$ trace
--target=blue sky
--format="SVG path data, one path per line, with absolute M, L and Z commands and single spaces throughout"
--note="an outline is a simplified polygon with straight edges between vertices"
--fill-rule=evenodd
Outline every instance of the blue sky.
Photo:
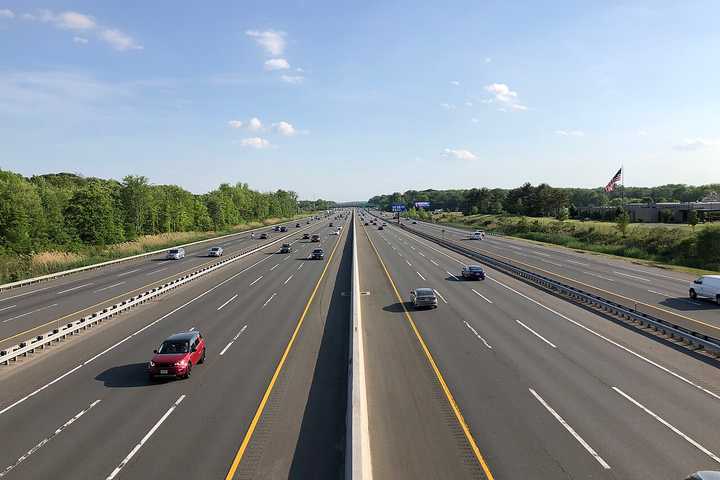
M 0 1 L 0 167 L 28 175 L 64 171 L 118 179 L 129 173 L 147 175 L 153 183 L 175 183 L 199 194 L 225 182 L 243 181 L 260 190 L 293 189 L 303 198 L 366 199 L 375 194 L 424 188 L 515 187 L 526 181 L 563 186 L 603 186 L 622 163 L 628 185 L 720 182 L 720 30 L 718 1 L 425 1 L 251 1 L 181 2 L 164 0 L 115 2 Z

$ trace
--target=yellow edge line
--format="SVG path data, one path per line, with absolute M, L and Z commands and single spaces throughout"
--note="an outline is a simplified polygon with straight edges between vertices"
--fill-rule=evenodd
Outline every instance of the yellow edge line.
M 442 387 L 444 393 L 470 445 L 488 480 L 494 480 L 494 478 L 461 412 L 447 384 L 416 325 L 412 318 L 403 301 L 396 286 L 379 253 L 366 230 L 363 228 L 368 239 L 386 275 L 399 302 L 403 309 L 405 317 L 411 326 L 424 352 L 429 363 Z
M 240 446 L 236 454 L 225 479 L 230 480 L 233 478 L 256 428 L 263 413 L 267 402 L 272 392 L 277 379 L 294 344 L 296 338 L 327 270 L 331 262 L 337 248 L 342 242 L 338 239 L 312 292 L 300 317 L 292 335 L 283 353 L 253 418 Z
M 181 276 L 186 273 L 199 269 L 211 264 L 217 260 L 213 259 L 182 271 L 163 278 L 126 292 L 122 293 L 110 298 L 58 318 L 3 339 L 0 339 L 0 344 L 5 342 L 43 328 L 53 324 L 58 324 L 62 321 L 68 318 L 98 307 L 136 292 L 144 290 L 153 285 L 159 284 L 167 280 Z M 302 231 L 311 227 L 307 226 L 297 231 Z M 260 247 L 257 251 L 262 251 L 265 247 Z

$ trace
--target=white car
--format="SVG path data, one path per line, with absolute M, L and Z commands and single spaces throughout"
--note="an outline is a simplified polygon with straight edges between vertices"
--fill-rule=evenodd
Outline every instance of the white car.
M 208 251 L 208 256 L 213 257 L 219 257 L 223 255 L 224 251 L 222 247 L 218 246 L 214 247 L 211 247 Z
M 185 257 L 185 252 L 184 248 L 175 248 L 169 250 L 166 255 L 166 259 L 171 259 L 178 260 Z
M 485 238 L 485 234 L 483 231 L 477 230 L 479 231 L 475 231 L 471 236 L 471 239 L 476 240 L 482 240 Z
M 709 298 L 715 301 L 720 305 L 720 275 L 706 275 L 700 277 L 693 282 L 689 289 L 689 294 L 690 298 L 695 299 L 699 297 Z
M 329 234 L 332 235 L 340 235 L 340 230 L 339 229 L 337 230 L 333 231 Z

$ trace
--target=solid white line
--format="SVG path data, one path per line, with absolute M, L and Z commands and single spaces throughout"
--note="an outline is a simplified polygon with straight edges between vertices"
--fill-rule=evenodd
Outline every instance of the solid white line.
M 648 358 L 618 343 L 586 326 L 547 306 L 496 280 L 490 279 L 494 282 L 512 291 L 518 295 L 548 311 L 553 313 L 561 318 L 595 336 L 602 339 L 611 344 L 637 358 L 657 368 L 681 381 L 698 389 L 719 401 L 720 395 L 717 394 L 671 370 Z
M 57 294 L 61 294 L 76 290 L 84 287 L 92 285 L 94 283 L 90 282 L 92 283 L 89 283 L 77 286 L 64 290 L 55 293 Z
M 628 277 L 637 279 L 643 281 L 648 282 L 652 281 L 648 279 L 647 278 L 641 277 L 635 275 L 627 274 L 621 272 L 615 271 L 612 272 L 615 273 L 615 274 Z
M 446 303 L 448 303 L 446 299 L 436 290 L 433 291 L 444 301 L 444 303 L 448 304 Z
M 539 394 L 538 395 L 534 389 L 529 388 L 530 393 L 540 402 L 567 431 L 581 444 L 590 455 L 594 457 L 603 468 L 607 470 L 611 469 L 610 465 L 571 427 Z
M 439 266 L 439 264 L 435 261 L 432 259 L 429 261 L 435 265 L 435 266 Z
M 245 330 L 247 327 L 247 325 L 245 325 L 221 351 L 218 355 L 223 356 L 224 354 L 239 337 Z
M 426 281 L 426 279 L 423 275 L 416 271 L 416 274 L 424 281 Z
M 11 306 L 4 307 L 0 309 L 0 312 L 6 310 L 16 307 L 18 305 L 9 305 Z
M 147 433 L 140 441 L 106 479 L 107 480 L 111 480 L 119 474 L 121 470 L 135 455 L 149 439 L 166 419 L 167 419 L 186 397 L 183 393 L 178 399 L 167 411 L 160 419 Z
M 271 258 L 270 256 L 266 256 L 253 264 L 247 267 L 212 287 L 173 310 L 148 324 L 80 364 L 54 379 L 0 410 L 0 416 L 29 399 L 85 366 L 102 356 L 113 350 L 119 346 L 177 312 L 198 300 L 214 290 L 231 281 L 240 275 Z
M 152 275 L 154 274 L 168 269 L 170 267 L 163 267 L 158 269 L 157 269 L 150 272 L 146 273 L 146 275 Z
M 274 270 L 275 268 L 279 266 L 279 263 L 275 265 L 271 268 L 270 267 L 270 271 Z
M 447 274 L 451 276 L 454 280 L 459 281 L 459 278 L 453 274 L 448 271 L 446 271 Z
M 13 320 L 18 319 L 37 312 L 51 308 L 58 305 L 57 303 L 53 304 L 39 308 L 35 310 L 21 314 L 9 318 L 2 321 L 2 323 L 6 323 Z
M 599 278 L 603 279 L 610 282 L 615 282 L 615 280 L 611 278 L 597 274 L 592 272 L 586 271 L 583 272 L 583 273 Z
M 551 255 L 545 253 L 534 251 L 533 254 L 542 256 L 547 257 L 551 257 Z
M 305 263 L 301 263 L 297 269 L 297 271 L 298 271 L 303 268 L 304 264 Z
M 412 266 L 412 264 L 407 260 L 405 260 L 408 266 Z
M 252 286 L 264 277 L 262 276 L 261 276 L 255 280 L 251 283 L 250 284 L 249 286 Z
M 266 301 L 261 308 L 264 308 L 277 294 L 278 293 L 273 293 Z
M 64 430 L 76 421 L 86 413 L 102 401 L 98 399 L 91 403 L 87 408 L 82 410 L 58 428 L 50 435 L 37 444 L 20 457 L 18 459 L 15 464 L 7 466 L 0 474 L 0 478 L 2 478 L 28 458 L 39 450 L 57 436 Z
M 218 312 L 220 310 L 239 296 L 236 294 L 233 296 L 228 300 L 220 306 L 217 309 Z
M 282 284 L 285 285 L 293 278 L 294 274 L 292 274 L 285 280 L 286 281 Z
M 114 287 L 122 285 L 126 283 L 127 282 L 123 281 L 115 284 L 110 285 L 94 291 L 94 293 L 98 293 Z
M 118 274 L 117 275 L 118 277 L 131 274 L 137 272 L 141 270 L 142 269 L 138 269 L 140 268 L 129 271 Z
M 28 292 L 26 292 L 12 296 L 3 298 L 0 298 L 0 302 L 5 301 L 16 298 L 32 294 L 45 290 L 49 289 L 51 287 L 45 287 L 38 289 Z
M 426 256 L 422 253 L 423 252 L 418 251 L 418 254 L 424 257 Z
M 714 460 L 718 463 L 720 463 L 720 457 L 707 449 L 696 441 L 679 430 L 671 424 L 625 393 L 617 387 L 612 387 L 616 392 L 635 405 L 643 410 L 659 422 L 681 437 Z
M 479 334 L 467 321 L 464 321 L 465 325 L 470 329 L 477 338 L 481 340 L 488 349 L 492 349 L 493 347 L 480 335 Z
M 529 327 L 519 320 L 516 319 L 516 322 L 542 340 L 549 345 L 554 348 L 557 348 L 557 346 Z
M 493 302 L 483 295 L 477 291 L 473 288 L 471 290 L 477 295 L 484 299 L 487 302 L 491 304 L 493 303 Z
M 567 259 L 566 261 L 570 263 L 571 263 L 583 266 L 588 266 L 590 265 L 586 263 L 573 260 Z

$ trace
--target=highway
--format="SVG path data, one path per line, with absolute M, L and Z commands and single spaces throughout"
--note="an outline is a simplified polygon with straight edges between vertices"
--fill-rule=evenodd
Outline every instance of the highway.
M 355 218 L 359 294 L 363 359 L 371 467 L 367 479 L 633 479 L 678 480 L 702 468 L 720 470 L 720 386 L 717 380 L 718 361 L 630 327 L 600 313 L 578 306 L 491 268 L 483 281 L 460 281 L 460 267 L 474 261 L 393 225 L 380 230 Z M 293 252 L 281 255 L 277 242 L 69 339 L 0 368 L 0 433 L 0 479 L 216 478 L 221 479 L 344 479 L 348 409 L 348 369 L 353 247 L 350 220 L 333 216 L 288 231 Z M 146 261 L 83 273 L 28 287 L 27 304 L 46 305 L 58 296 L 68 310 L 87 308 L 95 299 L 84 286 L 63 294 L 58 291 L 91 281 L 97 286 L 118 283 L 117 275 L 126 271 L 127 289 L 140 287 L 157 262 L 180 273 L 186 260 L 202 264 L 209 259 L 194 256 L 208 247 L 204 244 L 179 263 Z M 191 329 L 200 330 L 207 342 L 207 361 L 194 367 L 189 379 L 150 382 L 145 369 L 154 349 L 169 335 Z M 432 287 L 438 295 L 438 309 L 416 311 L 408 302 L 410 289 Z M 19 320 L 31 326 L 54 320 L 51 312 L 35 312 Z M 226 252 L 245 250 L 248 238 L 236 238 Z M 318 245 L 326 251 L 324 260 L 308 259 Z M 320 234 L 320 244 L 301 239 L 303 233 Z
M 464 247 L 492 255 L 506 257 L 530 266 L 536 271 L 543 270 L 567 277 L 608 291 L 620 294 L 657 307 L 720 327 L 720 306 L 713 302 L 705 299 L 691 300 L 688 295 L 689 286 L 697 276 L 639 264 L 629 259 L 625 260 L 556 246 L 545 246 L 532 242 L 505 236 L 496 236 L 486 235 L 485 240 L 472 240 L 468 238 L 471 231 L 419 221 L 414 225 L 411 220 L 402 220 L 408 226 L 442 238 L 444 232 L 445 238 L 456 242 Z
M 207 257 L 207 249 L 212 246 L 222 246 L 226 257 L 275 240 L 284 234 L 271 231 L 273 227 L 267 227 L 255 232 L 257 237 L 262 232 L 267 232 L 271 238 L 264 240 L 250 237 L 250 231 L 213 241 L 205 242 L 186 247 L 186 258 L 179 260 L 166 260 L 163 253 L 130 260 L 99 268 L 0 292 L 0 349 L 13 345 L 34 335 L 44 333 L 66 322 L 70 322 L 177 277 L 183 272 L 191 272 L 204 264 L 216 262 L 217 258 Z M 307 218 L 281 224 L 288 226 L 288 234 L 298 230 L 295 225 L 300 222 L 301 229 L 312 226 L 306 224 Z
M 307 472 L 320 472 L 324 478 L 336 478 L 342 470 L 345 413 L 348 299 L 344 294 L 350 289 L 347 234 L 333 236 L 325 218 L 309 231 L 321 234 L 321 244 L 300 240 L 301 233 L 292 234 L 293 253 L 276 254 L 278 245 L 253 254 L 53 348 L 0 370 L 0 429 L 3 433 L 3 447 L 0 452 L 0 478 L 226 478 L 307 478 Z M 154 349 L 170 334 L 196 328 L 206 337 L 208 351 L 205 363 L 194 368 L 188 380 L 150 382 L 145 369 Z M 325 260 L 308 260 L 310 251 L 321 246 L 326 252 Z
M 468 259 L 392 226 L 382 231 L 368 225 L 358 239 L 362 288 L 370 291 L 363 306 L 367 349 L 369 421 L 375 478 L 512 478 L 561 479 L 566 478 L 681 479 L 694 470 L 720 468 L 720 432 L 717 427 L 720 392 L 717 382 L 717 363 L 694 356 L 490 269 L 485 281 L 462 281 L 456 277 Z M 425 286 L 437 290 L 440 306 L 435 310 L 416 311 L 407 305 L 409 289 Z M 442 387 L 444 382 L 468 426 L 469 434 L 463 434 L 462 425 Z M 430 355 L 443 381 L 433 372 Z M 430 354 L 425 355 L 420 339 Z

